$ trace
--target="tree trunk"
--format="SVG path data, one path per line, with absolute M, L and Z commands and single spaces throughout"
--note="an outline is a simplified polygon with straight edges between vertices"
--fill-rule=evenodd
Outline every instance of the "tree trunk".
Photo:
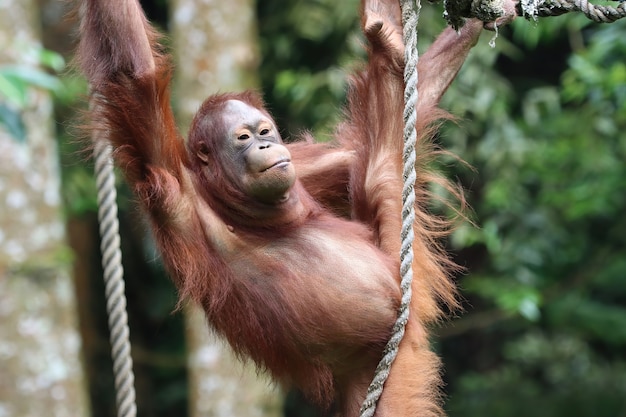
M 181 128 L 185 132 L 193 115 L 206 97 L 217 92 L 236 91 L 257 86 L 256 71 L 258 62 L 257 37 L 255 23 L 254 2 L 250 0 L 231 0 L 227 2 L 187 0 L 174 0 L 172 7 L 172 48 L 175 55 L 176 73 L 174 95 Z M 269 384 L 269 379 L 258 376 L 251 366 L 242 366 L 225 345 L 209 333 L 204 314 L 198 307 L 191 307 L 186 311 L 190 383 L 190 415 L 194 417 L 269 416 L 280 416 L 281 394 Z
M 60 207 L 60 177 L 56 148 L 52 131 L 52 101 L 47 93 L 31 88 L 25 108 L 21 109 L 6 103 L 0 96 L 0 104 L 22 118 L 26 138 L 15 138 L 0 124 L 0 239 L 0 381 L 0 416 L 89 416 L 81 359 L 81 344 L 76 322 L 75 295 L 71 275 L 71 257 L 65 242 L 65 229 Z M 0 65 L 18 65 L 36 67 L 32 52 L 41 47 L 36 4 L 30 0 L 4 0 L 0 10 Z

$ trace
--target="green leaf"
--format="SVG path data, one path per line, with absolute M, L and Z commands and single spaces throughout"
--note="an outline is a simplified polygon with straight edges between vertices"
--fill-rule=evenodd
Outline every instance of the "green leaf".
M 44 66 L 51 69 L 56 72 L 62 71 L 65 67 L 65 61 L 62 55 L 50 50 L 46 49 L 41 49 L 39 52 L 39 62 Z
M 28 66 L 7 66 L 0 69 L 0 74 L 7 78 L 11 78 L 15 80 L 18 80 L 25 84 L 39 87 L 51 91 L 55 91 L 61 88 L 62 84 L 56 76 L 51 75 L 40 69 Z
M 0 124 L 4 125 L 10 135 L 14 138 L 23 143 L 26 139 L 26 130 L 20 112 L 0 102 Z
M 0 69 L 0 97 L 4 98 L 14 106 L 21 109 L 25 106 L 26 100 L 26 84 L 21 80 L 11 76 L 6 76 Z

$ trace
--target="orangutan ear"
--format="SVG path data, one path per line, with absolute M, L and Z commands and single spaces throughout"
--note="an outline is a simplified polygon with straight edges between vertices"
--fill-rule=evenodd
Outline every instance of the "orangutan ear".
M 209 163 L 209 151 L 205 144 L 201 144 L 199 149 L 196 151 L 196 155 L 205 165 Z

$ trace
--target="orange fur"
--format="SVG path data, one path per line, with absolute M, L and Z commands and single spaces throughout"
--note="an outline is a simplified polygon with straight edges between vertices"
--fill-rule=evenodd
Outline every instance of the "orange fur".
M 169 100 L 170 65 L 137 1 L 84 0 L 77 62 L 92 84 L 91 128 L 112 143 L 116 160 L 146 211 L 162 258 L 183 299 L 201 304 L 213 329 L 227 340 L 237 354 L 271 373 L 278 382 L 295 385 L 320 405 L 328 408 L 333 401 L 343 417 L 356 416 L 395 319 L 400 300 L 399 267 L 403 88 L 403 51 L 399 8 L 396 0 L 363 0 L 362 26 L 370 45 L 367 67 L 353 77 L 344 121 L 338 128 L 334 145 L 315 144 L 310 137 L 288 146 L 299 178 L 284 202 L 269 204 L 253 200 L 232 179 L 232 163 L 220 150 L 224 135 L 223 104 L 230 99 L 240 100 L 267 113 L 259 96 L 253 92 L 224 94 L 207 98 L 193 122 L 187 147 L 177 132 Z M 460 37 L 448 30 L 419 64 L 426 67 L 422 85 L 428 96 L 419 102 L 417 211 L 412 311 L 405 336 L 379 406 L 378 416 L 430 416 L 442 414 L 439 404 L 439 361 L 429 348 L 427 326 L 441 316 L 440 303 L 456 306 L 454 288 L 445 271 L 450 264 L 436 242 L 445 223 L 429 214 L 424 207 L 427 196 L 426 186 L 431 177 L 422 162 L 432 155 L 429 139 L 434 123 L 445 114 L 435 107 L 475 40 L 481 27 L 473 24 L 465 27 Z

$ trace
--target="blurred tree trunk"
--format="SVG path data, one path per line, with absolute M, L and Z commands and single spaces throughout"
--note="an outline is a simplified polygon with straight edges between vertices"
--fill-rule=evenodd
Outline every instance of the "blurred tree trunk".
M 89 414 L 81 360 L 80 340 L 76 323 L 75 294 L 71 277 L 71 258 L 65 242 L 65 231 L 60 206 L 60 176 L 52 122 L 52 103 L 48 94 L 33 88 L 29 92 L 25 108 L 21 111 L 9 105 L 0 97 L 2 111 L 15 111 L 23 120 L 25 137 L 20 140 L 10 134 L 0 124 L 0 243 L 0 381 L 0 416 L 85 416 Z M 38 65 L 35 51 L 41 47 L 36 5 L 32 0 L 5 0 L 0 3 L 0 65 L 20 65 L 33 68 Z
M 172 36 L 172 50 L 175 55 L 176 75 L 174 95 L 181 128 L 185 133 L 193 115 L 206 97 L 216 92 L 236 91 L 257 86 L 256 70 L 258 65 L 257 34 L 255 24 L 254 2 L 250 0 L 232 0 L 227 2 L 188 0 L 174 0 L 172 6 L 171 32 Z M 251 366 L 242 366 L 232 355 L 229 348 L 210 334 L 203 312 L 196 306 L 187 309 L 187 337 L 189 349 L 190 397 L 190 413 L 192 417 L 271 416 L 280 416 L 281 398 L 280 393 L 272 387 L 268 379 L 258 376 Z

